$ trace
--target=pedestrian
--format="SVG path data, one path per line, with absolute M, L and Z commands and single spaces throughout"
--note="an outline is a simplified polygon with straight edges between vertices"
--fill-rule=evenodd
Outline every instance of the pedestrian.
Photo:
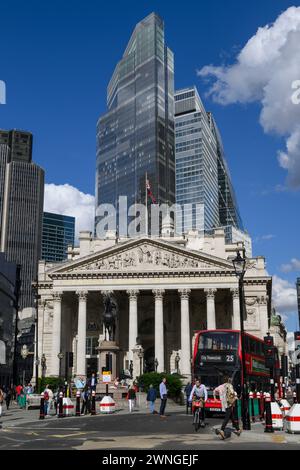
M 19 404 L 19 401 L 20 395 L 23 389 L 22 385 L 18 384 L 15 388 L 15 392 L 16 400 L 17 404 Z
M 0 418 L 2 415 L 2 407 L 4 400 L 4 393 L 1 387 L 0 389 Z
M 10 403 L 12 396 L 12 394 L 10 388 L 7 388 L 6 396 L 5 397 L 7 411 L 9 409 Z
M 26 393 L 24 389 L 23 390 L 23 386 L 22 389 L 19 395 L 19 399 L 18 400 L 19 406 L 21 409 L 25 409 L 26 407 Z
M 45 416 L 50 416 L 50 410 L 53 399 L 53 392 L 49 386 L 49 384 L 47 384 L 44 391 L 44 412 Z
M 81 395 L 82 399 L 82 402 L 81 415 L 85 415 L 88 413 L 90 413 L 90 391 L 87 385 L 86 385 L 83 390 Z
M 190 408 L 192 414 L 191 406 L 189 400 L 189 399 L 193 386 L 189 381 L 186 385 L 184 390 L 186 398 L 186 414 L 188 414 Z
M 88 385 L 91 391 L 96 391 L 97 382 L 97 378 L 95 374 L 96 373 L 92 373 L 92 375 L 90 379 L 89 380 Z
M 155 389 L 152 384 L 151 384 L 148 391 L 147 396 L 147 402 L 149 402 L 149 407 L 151 415 L 156 413 L 155 408 L 155 401 L 157 397 L 157 393 Z
M 200 400 L 202 402 L 200 420 L 200 426 L 203 427 L 205 426 L 205 402 L 207 401 L 208 395 L 206 385 L 202 384 L 200 378 L 198 378 L 195 383 L 195 384 L 192 388 L 189 398 L 189 403 L 193 403 L 193 401 L 198 401 Z M 193 407 L 192 410 L 193 412 Z
M 161 402 L 160 409 L 160 416 L 161 418 L 165 418 L 165 411 L 167 400 L 167 394 L 168 392 L 166 386 L 166 377 L 163 377 L 161 382 L 160 385 L 160 389 L 159 387 L 160 393 Z
M 133 411 L 136 398 L 136 392 L 134 387 L 133 386 L 129 388 L 127 398 L 128 398 L 129 410 L 130 414 Z
M 235 420 L 234 415 L 234 408 L 236 404 L 237 396 L 233 388 L 231 379 L 227 377 L 224 377 L 224 383 L 214 389 L 213 395 L 215 399 L 217 393 L 221 399 L 222 409 L 225 413 L 224 419 L 219 433 L 220 438 L 224 440 L 225 438 L 225 429 L 230 419 L 235 429 L 236 429 L 235 433 L 240 437 L 241 431 L 239 425 L 238 420 Z

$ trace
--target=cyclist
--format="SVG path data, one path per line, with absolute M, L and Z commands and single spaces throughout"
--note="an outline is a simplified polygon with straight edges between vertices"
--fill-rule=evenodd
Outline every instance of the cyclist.
M 207 395 L 208 397 L 206 386 L 203 384 L 201 384 L 201 380 L 198 378 L 195 383 L 191 391 L 189 399 L 189 402 L 192 402 L 201 400 L 202 402 L 201 412 L 200 417 L 200 426 L 203 427 L 205 426 L 205 403 L 207 399 Z M 192 406 L 193 415 L 196 409 Z

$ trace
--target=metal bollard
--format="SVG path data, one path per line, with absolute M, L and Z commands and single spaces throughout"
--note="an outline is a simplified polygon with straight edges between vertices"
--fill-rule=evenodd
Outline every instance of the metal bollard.
M 250 414 L 252 422 L 255 422 L 254 405 L 254 400 L 253 393 L 251 390 L 249 393 L 249 402 Z
M 272 433 L 274 432 L 272 420 L 271 401 L 271 395 L 268 393 L 266 393 L 265 400 L 265 427 L 264 432 L 268 433 Z
M 44 405 L 45 407 L 44 393 L 41 393 L 40 410 L 39 420 L 40 419 L 44 419 L 45 417 L 45 410 Z
M 94 389 L 92 392 L 92 396 L 91 411 L 91 415 L 96 415 L 96 410 L 95 397 L 96 393 Z
M 58 408 L 58 418 L 62 418 L 64 417 L 63 408 L 63 392 L 61 392 L 59 393 Z
M 80 391 L 77 391 L 76 394 L 76 416 L 80 416 L 81 412 L 80 414 Z
M 297 396 L 296 392 L 293 392 L 293 402 L 294 404 L 297 403 Z

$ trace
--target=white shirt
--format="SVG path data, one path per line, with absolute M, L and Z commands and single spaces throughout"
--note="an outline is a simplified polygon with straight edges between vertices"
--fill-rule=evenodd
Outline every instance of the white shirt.
M 206 387 L 202 384 L 201 383 L 199 387 L 198 388 L 195 384 L 193 387 L 190 394 L 189 401 L 192 401 L 194 393 L 198 398 L 204 398 L 205 402 L 206 401 L 208 396 Z

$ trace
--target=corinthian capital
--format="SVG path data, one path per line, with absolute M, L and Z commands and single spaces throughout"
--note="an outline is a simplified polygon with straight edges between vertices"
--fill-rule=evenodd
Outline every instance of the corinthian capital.
M 61 302 L 63 293 L 61 292 L 53 291 L 52 294 L 53 300 L 56 301 Z
M 78 296 L 79 301 L 86 301 L 87 299 L 88 291 L 76 291 L 76 293 Z
M 206 293 L 207 298 L 213 299 L 215 298 L 215 294 L 217 291 L 217 289 L 213 288 L 206 288 L 205 290 L 204 288 L 204 292 Z
M 182 300 L 188 300 L 191 292 L 191 289 L 187 289 L 186 288 L 182 289 L 178 289 L 178 292 Z
M 239 298 L 239 289 L 237 288 L 231 288 L 230 291 L 232 295 L 233 298 Z
M 154 294 L 155 298 L 155 300 L 162 300 L 163 298 L 163 294 L 164 296 L 165 290 L 163 289 L 153 289 L 152 292 Z
M 132 300 L 136 300 L 139 293 L 139 290 L 133 289 L 126 291 L 131 301 Z

